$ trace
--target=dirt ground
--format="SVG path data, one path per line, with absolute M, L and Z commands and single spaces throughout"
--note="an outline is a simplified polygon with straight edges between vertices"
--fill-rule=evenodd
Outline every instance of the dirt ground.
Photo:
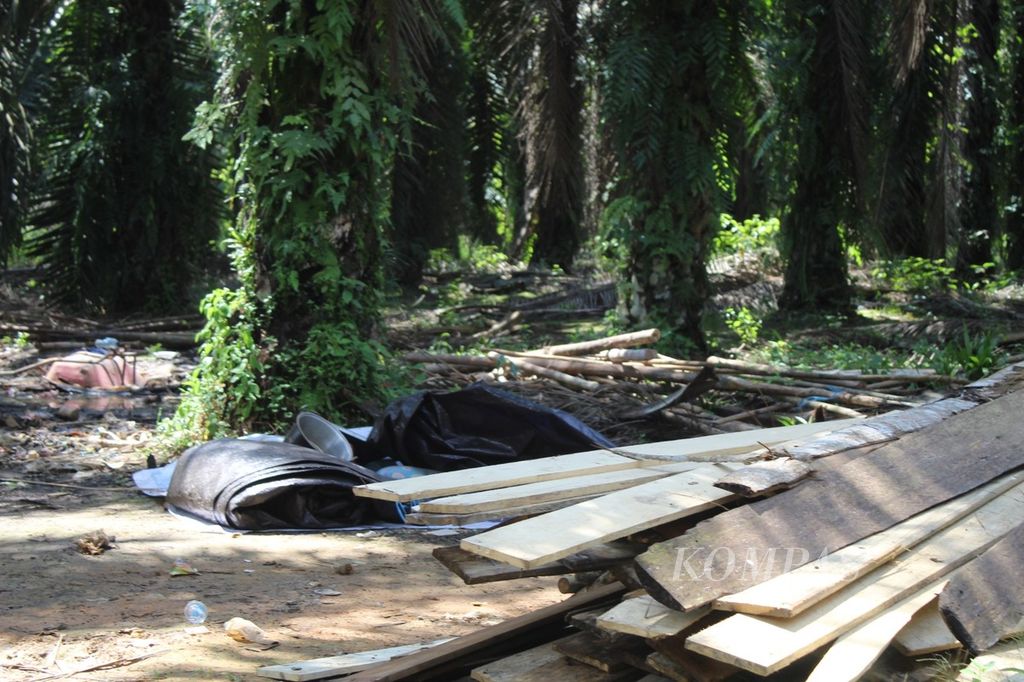
M 146 465 L 143 450 L 157 415 L 174 407 L 149 398 L 139 401 L 85 401 L 57 416 L 70 397 L 41 385 L 36 376 L 4 378 L 0 409 L 0 680 L 74 679 L 79 680 L 252 680 L 257 667 L 462 635 L 561 599 L 552 577 L 468 587 L 430 556 L 433 547 L 458 542 L 459 535 L 437 535 L 423 529 L 287 534 L 230 534 L 169 515 L 158 500 L 132 490 L 130 473 Z M 222 623 L 234 617 L 247 618 L 280 643 L 272 649 L 236 642 L 225 634 Z M 80 553 L 75 541 L 98 530 L 114 538 L 112 548 L 96 556 Z M 183 616 L 184 605 L 196 598 L 210 608 L 206 627 L 191 626 Z M 182 558 L 200 573 L 173 577 L 170 570 Z

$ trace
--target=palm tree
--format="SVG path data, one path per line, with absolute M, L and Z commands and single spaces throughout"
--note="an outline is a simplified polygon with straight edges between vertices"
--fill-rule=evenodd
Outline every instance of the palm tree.
M 1024 176 L 1024 6 L 1018 4 L 1004 14 L 1007 26 L 1005 33 L 1009 38 L 1011 59 L 1010 76 L 1007 91 L 1007 119 L 1008 139 L 1005 147 L 1008 156 L 1005 175 L 1009 180 L 1005 219 L 1005 232 L 1008 238 L 1006 264 L 1011 269 L 1024 269 L 1024 185 L 1021 181 Z
M 20 245 L 30 205 L 35 146 L 34 142 L 33 117 L 45 84 L 45 79 L 40 70 L 41 62 L 38 51 L 39 40 L 59 5 L 58 0 L 34 0 L 11 2 L 0 3 L 0 265 L 5 264 L 13 249 Z
M 517 226 L 512 246 L 514 254 L 521 255 L 532 242 L 532 261 L 569 268 L 580 246 L 583 203 L 582 142 L 583 93 L 578 64 L 580 59 L 579 0 L 500 0 L 491 2 L 471 4 L 470 16 L 473 20 L 481 46 L 491 54 L 490 61 L 501 70 L 499 87 L 514 105 L 515 121 L 525 155 L 524 219 Z M 516 149 L 511 145 L 506 148 L 515 155 Z
M 779 306 L 788 309 L 827 309 L 847 311 L 851 308 L 851 290 L 848 279 L 846 257 L 840 226 L 852 231 L 856 223 L 856 209 L 861 205 L 867 162 L 867 122 L 870 103 L 866 80 L 868 8 L 861 0 L 794 0 L 786 5 L 798 46 L 806 35 L 810 44 L 804 44 L 806 63 L 796 80 L 796 91 L 787 96 L 794 109 L 790 114 L 796 126 L 797 155 L 790 211 L 782 220 L 783 252 L 786 258 L 785 283 Z
M 889 22 L 889 36 L 886 48 L 891 91 L 882 127 L 887 132 L 877 201 L 875 205 L 873 220 L 881 252 L 889 256 L 941 258 L 945 255 L 928 239 L 926 217 L 930 175 L 929 152 L 941 120 L 942 84 L 948 65 L 940 53 L 944 37 L 928 0 L 906 0 L 893 4 Z
M 996 91 L 999 74 L 997 51 L 999 44 L 999 0 L 976 0 L 969 4 L 968 22 L 973 29 L 971 37 L 965 43 L 966 88 L 969 95 L 966 110 L 966 131 L 963 148 L 966 175 L 961 219 L 962 229 L 959 236 L 956 266 L 961 277 L 971 275 L 971 266 L 992 261 L 992 240 L 997 231 L 998 215 L 996 189 L 997 168 L 996 133 L 1000 121 Z
M 392 0 L 338 0 L 326 3 L 297 0 L 220 0 L 214 21 L 222 43 L 223 73 L 216 99 L 207 104 L 193 136 L 202 140 L 202 130 L 216 131 L 227 149 L 237 211 L 232 231 L 238 288 L 211 292 L 204 305 L 208 320 L 200 353 L 205 357 L 178 412 L 185 429 L 195 437 L 206 437 L 229 428 L 277 425 L 303 406 L 337 419 L 357 412 L 360 401 L 380 398 L 383 348 L 375 340 L 383 278 L 383 244 L 389 220 L 393 164 L 400 145 L 408 141 L 418 94 L 422 93 L 433 45 L 444 38 L 442 15 L 461 21 L 457 4 Z
M 69 4 L 46 41 L 53 84 L 45 97 L 46 113 L 39 127 L 42 174 L 33 205 L 27 249 L 44 263 L 47 282 L 55 298 L 111 313 L 149 309 L 162 310 L 188 301 L 190 280 L 218 229 L 221 200 L 212 172 L 216 157 L 181 139 L 191 127 L 194 108 L 213 82 L 202 46 L 177 20 L 184 7 L 183 0 L 98 0 Z
M 746 68 L 742 27 L 743 3 L 711 3 L 695 1 L 666 3 L 649 0 L 619 0 L 603 7 L 602 32 L 607 42 L 602 100 L 606 127 L 615 144 L 619 175 L 613 199 L 605 213 L 606 241 L 620 246 L 615 256 L 621 260 L 620 305 L 628 322 L 658 325 L 674 334 L 676 342 L 700 350 L 707 348 L 702 327 L 703 308 L 710 292 L 705 265 L 710 240 L 719 226 L 719 215 L 728 200 L 733 160 L 729 156 L 728 133 L 737 111 L 748 105 L 740 88 Z

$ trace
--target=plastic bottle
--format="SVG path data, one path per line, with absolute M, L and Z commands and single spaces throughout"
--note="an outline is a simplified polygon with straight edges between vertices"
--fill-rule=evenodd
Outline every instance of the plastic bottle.
M 190 623 L 196 625 L 204 623 L 207 618 L 208 610 L 206 606 L 203 602 L 196 600 L 191 600 L 186 605 L 184 609 L 185 619 Z

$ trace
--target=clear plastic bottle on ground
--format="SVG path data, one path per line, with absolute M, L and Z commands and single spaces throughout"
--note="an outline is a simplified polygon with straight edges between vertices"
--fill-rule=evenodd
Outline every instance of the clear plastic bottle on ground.
M 191 600 L 186 605 L 184 609 L 185 619 L 190 623 L 196 625 L 203 624 L 207 618 L 208 610 L 206 606 L 203 602 L 196 600 Z

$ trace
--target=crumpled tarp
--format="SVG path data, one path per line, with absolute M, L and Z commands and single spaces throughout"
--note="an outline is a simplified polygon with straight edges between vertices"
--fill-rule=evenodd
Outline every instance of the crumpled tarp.
M 614 446 L 609 440 L 571 415 L 483 384 L 474 384 L 462 390 L 448 393 L 423 392 L 392 402 L 376 422 L 367 444 L 357 449 L 357 457 L 389 457 L 408 465 L 444 471 L 550 456 Z
M 247 530 L 310 528 L 335 528 L 359 524 L 374 514 L 375 507 L 372 501 L 355 497 L 350 490 L 354 486 L 381 480 L 374 472 L 351 462 L 346 462 L 309 448 L 283 443 L 272 443 L 234 439 L 220 439 L 189 448 L 178 461 L 167 494 L 168 503 L 192 515 L 225 527 Z

